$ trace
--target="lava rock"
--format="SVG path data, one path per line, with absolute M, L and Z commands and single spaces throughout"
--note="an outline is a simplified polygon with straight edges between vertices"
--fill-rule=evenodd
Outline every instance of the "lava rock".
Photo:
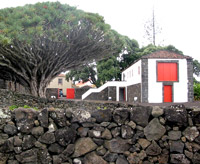
M 104 147 L 107 148 L 110 152 L 115 153 L 123 153 L 124 151 L 128 151 L 130 147 L 129 143 L 127 141 L 120 138 L 115 138 L 117 139 L 113 139 L 108 141 L 106 140 L 104 143 Z
M 8 124 L 4 126 L 4 132 L 9 135 L 15 135 L 17 133 L 17 129 L 14 125 L 10 124 Z
M 34 149 L 29 150 L 25 151 L 20 154 L 15 156 L 17 160 L 21 163 L 31 163 L 32 162 L 33 163 L 37 163 L 38 161 L 38 155 L 37 157 L 38 150 Z
M 164 111 L 163 109 L 158 106 L 154 106 L 151 114 L 152 114 L 153 117 L 158 117 L 162 115 L 163 115 Z
M 27 133 L 27 134 L 31 132 L 31 131 L 34 126 L 34 122 L 37 116 L 37 112 L 33 109 L 29 108 L 30 109 L 24 108 L 18 108 L 14 110 L 16 123 L 17 125 L 17 129 L 23 133 Z
M 168 139 L 171 140 L 179 140 L 181 137 L 181 131 L 176 131 L 172 130 L 174 131 L 169 131 L 168 134 Z
M 189 127 L 184 130 L 183 135 L 191 142 L 197 137 L 199 136 L 199 132 L 195 126 L 191 127 Z
M 48 110 L 46 109 L 44 109 L 41 111 L 40 112 L 38 115 L 38 119 L 42 127 L 47 128 L 48 128 Z
M 104 139 L 108 139 L 106 140 L 112 139 L 112 135 L 110 131 L 109 129 L 108 131 L 107 127 L 103 132 L 101 137 Z
M 147 140 L 142 138 L 138 140 L 138 142 L 142 148 L 143 149 L 145 149 L 152 143 Z
M 171 154 L 170 157 L 171 158 L 170 162 L 173 164 L 190 164 L 190 161 L 186 158 L 184 154 Z
M 14 146 L 20 147 L 22 144 L 22 139 L 19 138 L 19 136 L 14 136 Z
M 38 127 L 34 127 L 31 132 L 33 136 L 35 136 L 37 138 L 42 135 L 44 134 L 44 128 L 39 126 Z
M 23 138 L 22 146 L 23 150 L 26 150 L 33 147 L 36 141 L 36 139 L 31 135 L 25 135 Z
M 52 160 L 52 159 L 47 149 L 39 149 L 37 154 L 38 156 L 38 163 L 41 164 L 50 164 Z
M 151 116 L 152 107 L 146 107 L 140 106 L 142 107 L 134 107 L 131 111 L 130 120 L 135 122 L 135 123 L 144 127 L 144 126 L 148 125 L 150 114 Z
M 57 126 L 58 125 L 60 127 L 65 127 L 66 126 L 66 122 L 67 120 L 65 114 L 65 110 L 63 109 L 54 109 L 56 110 L 49 111 L 49 114 L 52 119 L 53 119 Z
M 89 130 L 89 128 L 79 127 L 78 130 L 78 135 L 80 135 L 82 137 L 86 137 Z
M 108 109 L 106 110 L 99 110 L 92 112 L 91 116 L 97 120 L 95 121 L 99 123 L 104 122 L 110 122 L 112 118 L 112 111 Z
M 144 150 L 143 150 L 139 153 L 135 152 L 130 154 L 127 159 L 129 160 L 127 161 L 131 164 L 137 164 L 142 163 L 143 160 L 146 156 L 146 154 Z
M 91 138 L 87 137 L 88 138 L 81 138 L 77 140 L 75 144 L 75 148 L 74 152 L 73 157 L 78 157 L 83 155 L 96 149 L 97 147 L 97 145 L 93 142 Z
M 193 157 L 192 160 L 193 164 L 199 164 L 200 162 L 200 153 L 198 153 L 196 152 Z
M 122 138 L 127 139 L 129 139 L 133 137 L 134 133 L 134 132 L 130 126 L 126 125 L 122 125 L 121 128 L 121 134 Z
M 146 153 L 149 155 L 156 156 L 154 155 L 159 155 L 161 153 L 161 149 L 155 141 L 152 141 L 152 144 L 146 149 Z
M 87 154 L 84 158 L 84 164 L 109 164 L 100 156 L 99 156 L 94 152 Z
M 76 132 L 75 130 L 71 128 L 65 127 L 66 128 L 58 129 L 55 133 L 55 138 L 58 143 L 63 146 L 65 146 L 69 144 L 69 143 L 73 143 L 75 141 L 76 137 Z
M 119 157 L 118 158 L 116 162 L 116 164 L 129 164 L 127 160 L 125 158 Z
M 157 119 L 159 118 L 154 118 L 144 129 L 144 133 L 146 137 L 149 141 L 156 140 L 158 140 L 165 134 L 166 130 L 164 126 L 160 124 L 159 120 Z
M 184 145 L 185 144 L 180 141 L 169 141 L 170 148 L 170 152 L 172 152 L 183 153 Z
M 73 122 L 77 122 L 81 123 L 88 122 L 93 122 L 93 119 L 91 117 L 91 113 L 83 109 L 77 109 L 73 111 L 72 123 Z
M 124 124 L 126 120 L 127 122 L 129 115 L 129 111 L 125 109 L 116 109 L 113 113 L 113 119 L 116 123 L 120 124 Z
M 187 112 L 184 105 L 175 105 L 167 107 L 165 109 L 165 117 L 167 121 L 180 126 L 184 125 L 185 127 L 187 124 L 187 120 L 188 122 L 187 116 Z
M 46 144 L 51 144 L 55 142 L 56 140 L 55 141 L 55 137 L 54 133 L 51 133 L 47 132 L 45 133 L 41 136 L 39 137 L 38 141 L 39 141 Z
M 63 147 L 56 143 L 52 143 L 54 144 L 51 144 L 49 148 L 48 147 L 49 152 L 56 153 L 54 154 L 59 154 L 65 149 Z
M 13 151 L 14 149 L 14 138 L 13 137 L 8 139 L 7 139 L 0 148 L 0 152 L 8 153 Z
M 117 153 L 113 153 L 107 152 L 104 156 L 103 158 L 107 161 L 110 162 L 115 162 L 117 160 L 118 156 L 118 154 Z

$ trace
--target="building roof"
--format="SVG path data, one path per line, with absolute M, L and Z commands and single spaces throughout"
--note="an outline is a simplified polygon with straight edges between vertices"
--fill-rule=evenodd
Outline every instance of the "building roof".
M 58 77 L 65 77 L 65 74 L 59 74 Z
M 137 60 L 129 66 L 122 71 L 123 72 L 130 67 L 140 60 L 143 59 L 156 59 L 154 58 L 159 59 L 192 59 L 192 57 L 180 54 L 172 51 L 164 50 L 159 50 L 154 52 L 153 52 L 149 54 L 143 56 Z
M 189 56 L 183 55 L 175 52 L 164 50 L 158 50 L 160 51 L 156 51 L 150 54 L 145 55 L 140 58 L 142 59 L 146 59 L 146 58 L 150 59 L 153 58 L 151 59 L 155 58 L 170 59 L 193 59 Z

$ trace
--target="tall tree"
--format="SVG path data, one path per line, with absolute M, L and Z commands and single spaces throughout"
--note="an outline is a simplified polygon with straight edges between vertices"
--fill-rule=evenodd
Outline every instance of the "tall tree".
M 147 38 L 148 41 L 155 46 L 156 44 L 157 35 L 160 33 L 161 33 L 162 29 L 159 27 L 157 22 L 156 21 L 155 12 L 153 7 L 152 14 L 152 18 L 145 23 L 144 25 L 145 33 L 144 37 Z
M 66 80 L 72 80 L 73 82 L 77 81 L 81 81 L 85 82 L 89 81 L 93 84 L 96 85 L 97 80 L 96 78 L 96 74 L 97 74 L 95 70 L 96 66 L 95 64 L 89 64 L 85 65 L 78 69 L 74 70 L 72 70 L 66 74 Z
M 46 89 L 47 86 L 51 80 L 53 78 L 63 71 L 77 67 L 95 58 L 98 60 L 105 56 L 105 55 L 117 53 L 120 49 L 121 42 L 120 37 L 117 32 L 111 30 L 109 25 L 105 24 L 103 18 L 97 14 L 87 13 L 67 5 L 63 5 L 58 2 L 54 3 L 46 2 L 44 3 L 38 3 L 34 5 L 27 5 L 23 7 L 9 8 L 0 10 L 0 75 L 2 70 L 3 70 L 12 75 L 12 79 L 16 79 L 24 85 L 28 86 L 32 95 L 36 96 L 45 97 Z M 8 78 L 2 75 L 2 78 Z
M 115 81 L 119 81 L 120 79 L 120 73 L 121 73 L 119 65 L 119 61 L 117 60 L 116 56 L 113 56 L 108 59 L 105 59 L 97 63 L 97 78 L 98 76 L 97 85 L 98 87 L 105 83 L 105 82 L 114 80 Z

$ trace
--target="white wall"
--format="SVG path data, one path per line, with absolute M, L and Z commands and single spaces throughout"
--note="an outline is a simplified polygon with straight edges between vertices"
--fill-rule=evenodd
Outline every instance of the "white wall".
M 173 85 L 174 102 L 187 102 L 188 100 L 188 96 L 187 81 L 188 83 L 187 76 L 187 63 L 186 59 L 148 59 L 148 98 L 148 102 L 151 103 L 162 103 L 163 101 L 163 83 L 161 82 L 157 82 L 156 73 L 157 73 L 156 68 L 156 61 L 165 60 L 178 60 L 179 62 L 179 69 L 178 67 L 179 75 L 179 82 L 174 82 Z
M 125 70 L 122 72 L 121 77 L 122 81 L 125 81 L 130 83 L 130 85 L 137 84 L 137 83 L 141 83 L 141 60 L 140 60 L 134 64 L 133 65 L 129 67 Z M 123 74 L 125 74 L 125 79 L 123 78 Z

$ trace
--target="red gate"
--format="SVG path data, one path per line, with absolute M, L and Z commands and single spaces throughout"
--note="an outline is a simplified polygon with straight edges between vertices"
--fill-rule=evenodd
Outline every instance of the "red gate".
M 74 99 L 75 97 L 75 89 L 73 88 L 67 88 L 66 91 L 66 98 L 69 99 Z

